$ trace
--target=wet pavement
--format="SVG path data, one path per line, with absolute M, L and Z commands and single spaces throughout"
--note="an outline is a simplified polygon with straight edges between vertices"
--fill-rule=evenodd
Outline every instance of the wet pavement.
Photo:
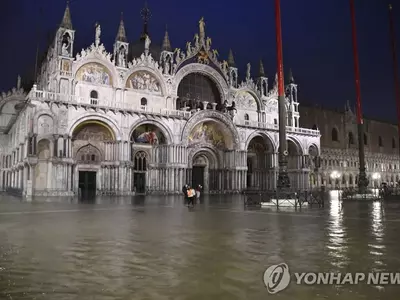
M 272 264 L 285 262 L 292 272 L 400 272 L 400 204 L 360 203 L 347 203 L 341 208 L 338 201 L 333 199 L 323 209 L 313 208 L 294 209 L 258 208 L 244 209 L 242 196 L 205 196 L 195 208 L 186 207 L 181 196 L 156 196 L 120 198 L 104 197 L 94 202 L 88 201 L 81 203 L 75 200 L 45 199 L 27 203 L 9 196 L 0 195 L 0 299 L 93 299 L 97 300 L 120 299 L 169 299 L 173 300 L 186 299 L 281 299 L 285 300 L 300 299 L 372 299 L 399 299 L 400 286 L 344 285 L 297 285 L 291 282 L 288 288 L 275 295 L 269 294 L 263 282 L 264 271 Z

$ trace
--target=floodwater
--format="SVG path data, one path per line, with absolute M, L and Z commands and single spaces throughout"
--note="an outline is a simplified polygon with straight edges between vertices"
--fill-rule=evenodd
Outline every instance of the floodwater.
M 377 286 L 364 284 L 352 285 L 316 285 L 296 284 L 293 279 L 287 288 L 275 295 L 269 294 L 263 280 L 264 271 L 271 265 L 284 262 L 289 266 L 290 272 L 400 272 L 400 204 L 363 203 L 350 202 L 343 205 L 333 198 L 323 209 L 315 208 L 292 209 L 260 208 L 244 209 L 242 196 L 207 196 L 193 209 L 185 206 L 181 196 L 162 197 L 102 198 L 92 202 L 81 203 L 77 201 L 44 199 L 28 203 L 9 196 L 0 195 L 0 299 L 84 299 L 106 300 L 123 299 L 179 300 L 184 299 L 227 299 L 279 299 L 283 300 L 306 299 L 347 299 L 352 300 L 363 299 L 380 300 L 399 299 L 400 285 Z

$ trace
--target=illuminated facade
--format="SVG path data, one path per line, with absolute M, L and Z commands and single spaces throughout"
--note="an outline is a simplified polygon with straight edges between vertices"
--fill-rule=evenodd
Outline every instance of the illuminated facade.
M 257 78 L 251 78 L 251 67 L 249 63 L 244 81 L 238 82 L 238 71 L 231 51 L 227 60 L 220 61 L 210 38 L 206 36 L 204 19 L 199 20 L 199 29 L 192 42 L 188 42 L 185 49 L 172 50 L 167 31 L 161 46 L 154 45 L 147 33 L 147 18 L 141 40 L 131 45 L 126 37 L 124 24 L 121 20 L 112 53 L 107 52 L 101 41 L 101 26 L 96 26 L 94 44 L 73 56 L 75 32 L 72 26 L 69 7 L 67 7 L 61 25 L 41 67 L 37 82 L 26 96 L 18 88 L 19 97 L 5 96 L 1 103 L 13 110 L 8 121 L 3 119 L 1 139 L 1 189 L 8 189 L 30 196 L 72 196 L 89 191 L 97 194 L 118 195 L 130 195 L 136 193 L 179 193 L 185 183 L 203 186 L 206 193 L 240 192 L 245 189 L 270 190 L 275 188 L 277 175 L 278 125 L 277 83 L 270 88 L 261 63 Z M 297 100 L 297 87 L 291 75 L 286 87 L 288 156 L 290 176 L 293 188 L 307 188 L 315 157 L 320 153 L 320 135 L 318 130 L 299 127 L 299 104 Z
M 314 186 L 323 185 L 331 189 L 349 187 L 356 187 L 357 183 L 359 170 L 358 159 L 358 141 L 356 115 L 348 103 L 343 111 L 326 109 L 302 105 L 300 109 L 301 117 L 301 125 L 319 129 L 321 133 L 321 166 L 318 176 L 311 175 L 311 182 Z M 364 126 L 365 156 L 367 176 L 371 187 L 378 187 L 383 182 L 393 185 L 400 180 L 400 166 L 398 136 L 398 132 L 397 125 L 386 122 L 364 118 Z

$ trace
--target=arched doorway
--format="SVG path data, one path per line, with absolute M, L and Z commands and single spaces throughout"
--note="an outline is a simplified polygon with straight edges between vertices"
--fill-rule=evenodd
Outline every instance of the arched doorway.
M 52 181 L 54 177 L 52 175 L 52 164 L 50 160 L 51 154 L 50 141 L 47 139 L 43 139 L 38 142 L 37 147 L 38 162 L 35 167 L 35 190 L 44 190 L 52 186 Z
M 256 136 L 251 139 L 247 147 L 247 170 L 246 185 L 247 189 L 266 190 L 271 189 L 274 185 L 274 174 L 273 170 L 274 166 L 273 157 L 273 144 L 269 137 L 265 136 Z
M 89 120 L 81 123 L 73 129 L 72 138 L 72 148 L 76 166 L 74 172 L 71 174 L 75 192 L 83 198 L 90 198 L 96 196 L 98 191 L 106 192 L 115 191 L 118 184 L 116 176 L 113 176 L 115 168 L 112 164 L 106 168 L 101 168 L 101 162 L 107 160 L 115 163 L 119 160 L 117 150 L 116 152 L 115 133 L 106 123 L 95 120 Z
M 146 192 L 146 172 L 148 168 L 147 166 L 148 162 L 148 156 L 146 152 L 144 151 L 137 151 L 134 155 L 133 159 L 134 165 L 133 187 L 133 190 L 138 194 L 145 194 Z
M 190 73 L 183 78 L 179 84 L 178 89 L 178 97 L 176 105 L 176 109 L 192 110 L 197 109 L 205 109 L 204 104 L 207 105 L 206 109 L 212 109 L 214 105 L 216 109 L 221 109 L 222 105 L 221 96 L 217 86 L 213 80 L 207 76 L 199 73 Z
M 131 142 L 131 160 L 133 163 L 133 173 L 131 185 L 134 192 L 138 194 L 143 194 L 147 192 L 147 190 L 158 191 L 164 190 L 165 193 L 166 173 L 160 171 L 160 164 L 166 164 L 168 161 L 169 150 L 167 147 L 167 139 L 161 128 L 154 124 L 146 123 L 138 126 L 133 130 L 130 138 Z M 150 162 L 152 165 L 151 171 L 149 169 Z M 149 153 L 151 153 L 151 162 L 150 157 Z M 148 174 L 149 170 L 152 174 Z
M 206 193 L 219 191 L 219 179 L 217 173 L 217 161 L 215 154 L 210 150 L 203 149 L 195 154 L 193 157 L 191 180 L 190 184 L 195 188 L 199 185 L 203 186 L 203 191 Z
M 302 151 L 300 146 L 295 140 L 289 139 L 287 141 L 287 149 L 288 153 L 287 158 L 287 166 L 288 174 L 291 186 L 291 188 L 296 189 L 303 188 L 307 185 L 305 181 L 308 177 L 308 173 L 304 173 L 304 169 L 306 166 L 305 160 L 302 159 Z M 279 148 L 278 151 L 279 154 Z

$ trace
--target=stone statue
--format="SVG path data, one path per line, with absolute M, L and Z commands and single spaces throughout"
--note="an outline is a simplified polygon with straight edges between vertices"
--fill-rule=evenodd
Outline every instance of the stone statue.
M 249 62 L 247 65 L 246 80 L 250 80 L 251 74 L 251 65 Z
M 95 28 L 96 26 L 95 37 L 95 45 L 97 48 L 100 44 L 100 40 L 101 30 L 100 24 L 96 23 Z
M 175 59 L 178 64 L 181 60 L 180 54 L 180 50 L 181 49 L 177 48 L 175 50 L 176 55 L 176 59 Z
M 224 74 L 226 75 L 228 70 L 228 63 L 225 59 L 221 64 L 221 67 Z
M 188 57 L 191 55 L 191 42 L 187 42 L 186 45 L 186 49 L 187 51 L 186 50 Z
M 204 18 L 202 17 L 199 22 L 199 31 L 200 39 L 204 39 L 205 35 L 205 25 Z
M 118 66 L 121 67 L 126 67 L 125 52 L 125 47 L 121 47 L 119 52 L 118 59 Z
M 151 41 L 148 35 L 146 35 L 145 44 L 145 50 L 149 50 L 149 49 L 151 42 Z
M 198 48 L 199 46 L 199 35 L 197 34 L 194 35 L 195 47 Z
M 206 42 L 206 48 L 208 51 L 211 47 L 212 41 L 210 37 L 207 37 Z
M 18 75 L 17 80 L 17 89 L 20 89 L 21 87 L 21 77 L 22 76 Z

